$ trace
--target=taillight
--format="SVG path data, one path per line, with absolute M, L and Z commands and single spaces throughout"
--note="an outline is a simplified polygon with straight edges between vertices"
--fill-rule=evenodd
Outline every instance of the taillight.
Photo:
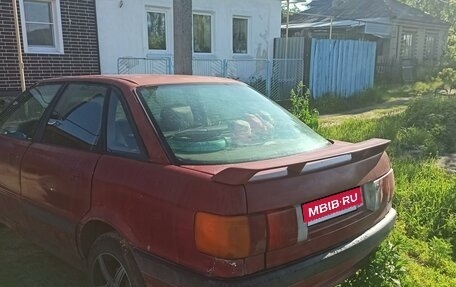
M 301 205 L 294 206 L 296 207 L 271 213 L 267 215 L 268 223 L 268 249 L 269 251 L 278 249 L 293 245 L 294 245 L 307 239 L 308 235 L 308 229 L 307 224 L 304 223 L 302 213 Z
M 388 173 L 383 176 L 375 181 L 369 182 L 363 185 L 364 199 L 367 210 L 375 211 L 379 209 L 384 197 L 386 200 L 386 202 L 390 202 L 393 196 L 394 192 L 394 176 L 392 168 Z
M 238 259 L 265 252 L 266 244 L 266 222 L 263 215 L 243 216 L 222 216 L 201 212 L 197 212 L 195 220 L 195 240 L 197 249 L 202 252 L 216 257 L 228 259 Z

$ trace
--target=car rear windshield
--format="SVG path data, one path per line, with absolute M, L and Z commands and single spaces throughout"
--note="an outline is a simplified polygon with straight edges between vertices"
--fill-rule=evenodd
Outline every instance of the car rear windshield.
M 263 160 L 303 153 L 324 147 L 330 143 L 281 107 L 244 84 L 184 84 L 143 87 L 138 90 L 139 97 L 161 132 L 169 147 L 179 161 L 184 164 L 219 164 L 234 163 Z

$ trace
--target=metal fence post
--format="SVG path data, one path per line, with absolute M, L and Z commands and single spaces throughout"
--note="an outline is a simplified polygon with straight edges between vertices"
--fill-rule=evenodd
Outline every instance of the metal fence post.
M 228 60 L 226 59 L 224 59 L 222 65 L 223 65 L 222 69 L 222 73 L 223 77 L 225 77 L 226 79 L 227 75 L 227 70 Z
M 269 99 L 271 96 L 271 84 L 272 78 L 271 80 L 272 74 L 272 70 L 273 60 L 269 60 L 267 61 L 266 78 L 266 95 Z
M 171 74 L 171 59 L 170 57 L 166 59 L 166 70 L 167 74 Z

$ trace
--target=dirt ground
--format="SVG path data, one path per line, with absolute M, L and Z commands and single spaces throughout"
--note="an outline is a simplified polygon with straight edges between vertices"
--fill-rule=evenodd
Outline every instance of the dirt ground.
M 453 173 L 456 174 L 456 154 L 448 154 L 450 155 L 445 155 L 441 157 L 440 158 L 438 161 L 438 165 L 443 168 L 446 169 L 449 173 Z
M 0 224 L 0 287 L 82 287 L 87 286 L 84 274 L 61 261 L 35 245 L 4 226 Z
M 383 103 L 361 108 L 356 109 L 338 114 L 321 115 L 318 122 L 324 126 L 329 126 L 337 124 L 347 119 L 355 119 L 360 118 L 369 119 L 373 119 L 382 117 L 388 114 L 395 114 L 403 112 L 407 107 L 408 102 L 414 98 L 411 97 L 401 97 L 397 98 L 391 98 L 387 101 Z

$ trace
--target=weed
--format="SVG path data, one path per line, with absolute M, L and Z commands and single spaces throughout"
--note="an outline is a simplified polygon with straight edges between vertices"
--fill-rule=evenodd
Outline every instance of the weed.
M 300 82 L 296 87 L 296 88 L 291 90 L 290 94 L 291 108 L 291 112 L 298 118 L 303 122 L 307 124 L 310 128 L 314 129 L 318 129 L 318 118 L 319 112 L 315 109 L 311 109 L 310 104 L 310 93 L 309 89 Z
M 443 84 L 441 80 L 434 80 L 427 82 L 423 82 L 419 81 L 415 83 L 410 87 L 409 92 L 415 95 L 421 96 L 429 94 L 434 94 L 436 90 L 438 90 L 442 85 Z
M 422 133 L 427 133 L 434 138 L 432 145 L 436 144 L 441 152 L 452 152 L 456 151 L 456 97 L 436 96 L 438 97 L 421 97 L 411 103 L 404 116 L 405 120 L 404 124 L 405 128 L 412 127 L 421 130 Z
M 398 251 L 399 245 L 394 245 L 391 241 L 387 241 L 380 246 L 375 254 L 371 256 L 369 264 L 365 267 L 357 272 L 357 275 L 345 281 L 340 287 L 368 286 L 376 286 L 380 287 L 387 286 L 401 286 L 400 281 L 406 271 L 403 260 L 401 258 Z
M 433 97 L 417 98 L 403 114 L 389 115 L 382 118 L 370 119 L 349 119 L 337 125 L 319 128 L 319 132 L 329 138 L 355 142 L 374 137 L 388 138 L 392 141 L 388 149 L 396 177 L 396 195 L 392 203 L 400 216 L 387 242 L 383 243 L 372 259 L 371 263 L 359 271 L 355 276 L 344 282 L 341 286 L 456 286 L 456 176 L 447 173 L 436 165 L 436 154 L 456 150 L 456 97 Z

